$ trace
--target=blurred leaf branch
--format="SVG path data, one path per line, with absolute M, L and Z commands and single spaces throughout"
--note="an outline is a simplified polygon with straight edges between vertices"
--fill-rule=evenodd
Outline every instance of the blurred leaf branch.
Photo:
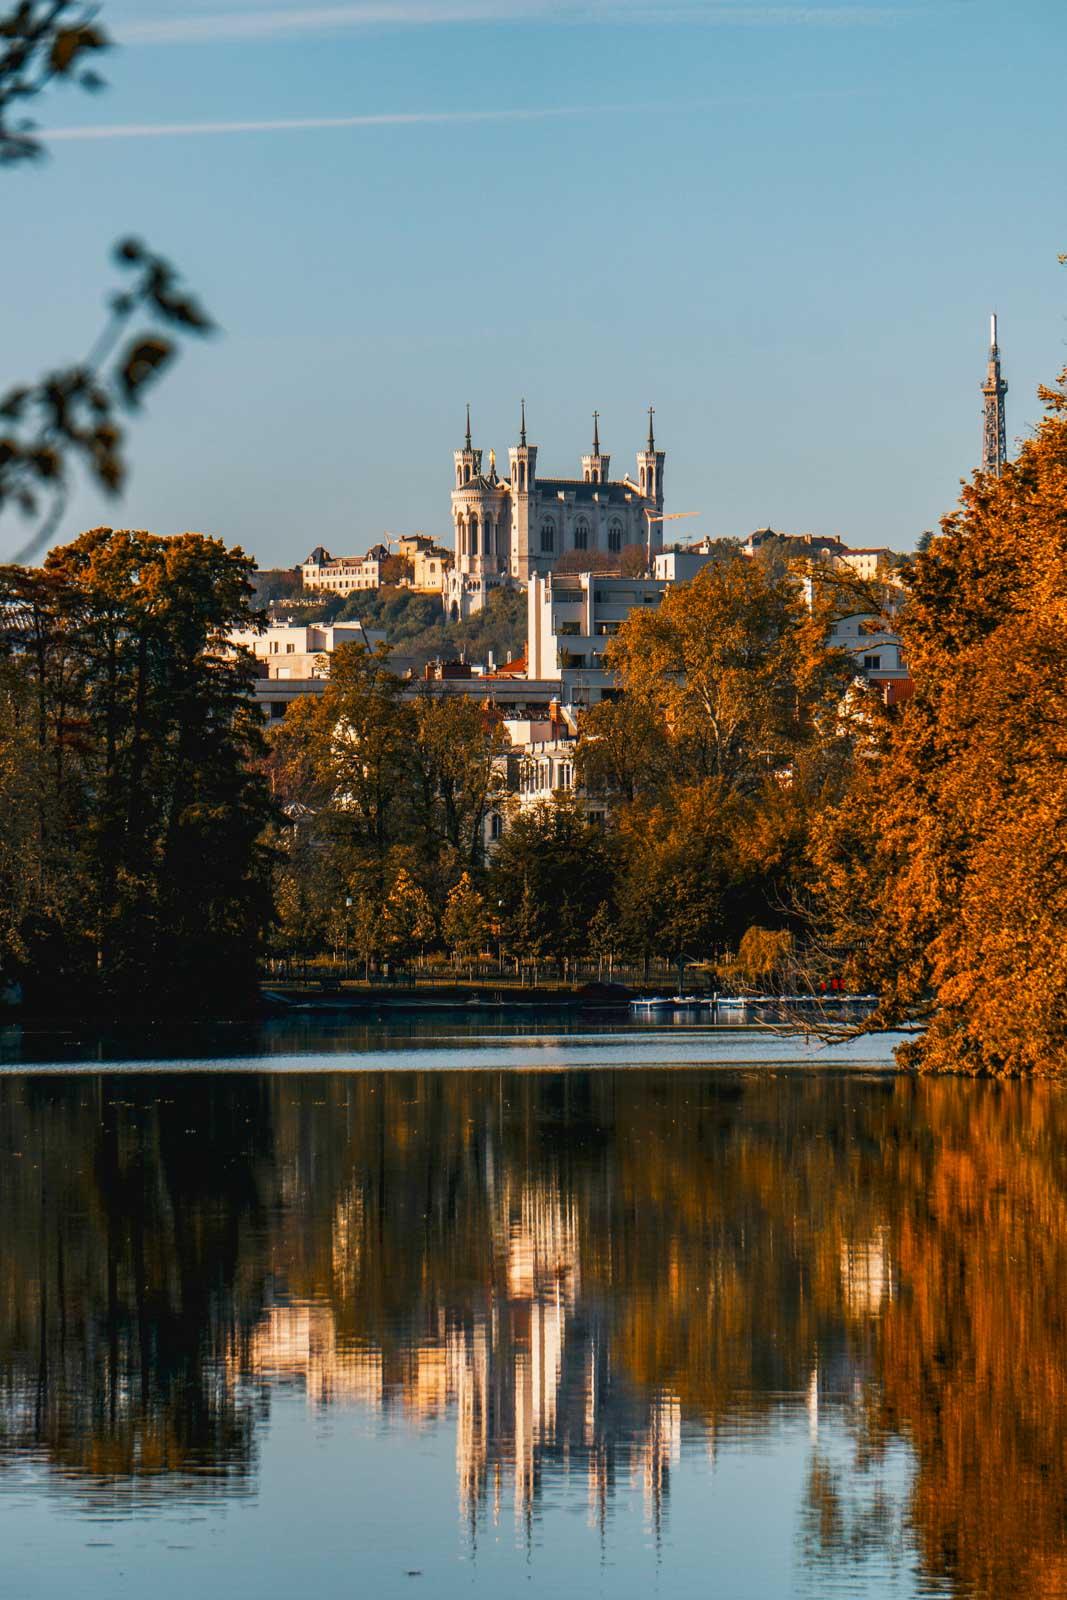
M 135 238 L 117 244 L 114 259 L 126 279 L 110 296 L 105 324 L 84 360 L 0 393 L 0 519 L 10 510 L 38 524 L 13 558 L 16 563 L 27 563 L 55 536 L 68 502 L 72 468 L 79 464 L 106 492 L 119 493 L 128 474 L 122 416 L 136 410 L 146 387 L 172 363 L 182 334 L 207 334 L 214 325 L 198 301 L 183 288 L 177 270 Z M 34 123 L 21 114 L 23 105 L 56 82 L 71 82 L 91 92 L 105 85 L 89 62 L 111 45 L 93 10 L 73 0 L 24 0 L 0 17 L 0 166 L 39 158 L 44 153 Z

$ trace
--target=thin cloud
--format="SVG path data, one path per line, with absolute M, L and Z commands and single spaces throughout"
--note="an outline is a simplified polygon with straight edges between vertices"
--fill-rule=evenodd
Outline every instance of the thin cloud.
M 740 94 L 682 101 L 606 103 L 580 106 L 368 113 L 345 116 L 91 125 L 42 130 L 35 136 L 49 142 L 85 142 L 131 139 L 219 136 L 266 133 L 433 125 L 536 122 L 613 115 L 692 112 L 715 106 L 764 104 L 766 95 Z M 864 92 L 857 89 L 798 91 L 786 98 L 799 101 L 852 99 Z
M 397 27 L 538 21 L 557 25 L 594 22 L 675 23 L 770 26 L 850 26 L 882 23 L 900 14 L 897 6 L 763 4 L 732 0 L 587 0 L 562 3 L 558 0 L 359 0 L 355 3 L 208 13 L 115 24 L 113 30 L 119 43 L 151 45 L 194 44 L 301 37 L 371 27 Z
M 338 117 L 320 117 L 174 123 L 141 123 L 82 126 L 41 131 L 39 138 L 50 142 L 65 142 L 223 135 L 439 124 L 460 124 L 537 121 L 597 114 L 609 114 L 642 109 L 632 105 L 439 112 L 428 111 L 369 114 Z

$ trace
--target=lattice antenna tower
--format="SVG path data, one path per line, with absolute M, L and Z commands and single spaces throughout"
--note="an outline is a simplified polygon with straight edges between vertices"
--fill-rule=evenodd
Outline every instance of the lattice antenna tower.
M 1005 398 L 1008 386 L 1001 373 L 997 331 L 997 318 L 994 313 L 991 318 L 990 347 L 986 378 L 982 386 L 984 401 L 981 470 L 999 477 L 1007 458 L 1006 441 Z

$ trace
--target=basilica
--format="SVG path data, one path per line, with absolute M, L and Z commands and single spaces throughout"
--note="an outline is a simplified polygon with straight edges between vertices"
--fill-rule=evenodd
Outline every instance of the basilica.
M 451 497 L 456 561 L 446 578 L 443 599 L 446 615 L 454 621 L 480 610 L 491 588 L 525 586 L 533 574 L 548 574 L 565 552 L 619 553 L 628 545 L 640 545 L 654 554 L 662 545 L 664 451 L 656 450 L 651 407 L 647 444 L 636 456 L 636 476 L 610 480 L 610 455 L 600 450 L 599 413 L 594 413 L 593 451 L 581 458 L 581 478 L 540 478 L 537 473 L 538 446 L 528 444 L 524 403 L 518 444 L 509 448 L 508 475 L 500 477 L 492 450 L 487 471 L 483 471 L 483 451 L 472 446 L 469 406 L 464 449 L 454 452 L 455 482 Z

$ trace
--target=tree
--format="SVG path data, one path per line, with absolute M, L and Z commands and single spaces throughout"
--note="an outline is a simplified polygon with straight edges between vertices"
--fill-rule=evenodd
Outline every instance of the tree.
M 820 585 L 806 599 L 797 578 L 776 579 L 760 565 L 737 558 L 710 565 L 692 583 L 669 589 L 658 611 L 634 610 L 605 652 L 620 681 L 621 696 L 593 707 L 581 721 L 577 764 L 584 785 L 613 803 L 621 860 L 617 897 L 624 948 L 645 959 L 656 953 L 703 959 L 735 943 L 751 922 L 779 925 L 799 921 L 795 900 L 808 869 L 807 843 L 827 807 L 839 798 L 851 762 L 857 729 L 841 711 L 855 669 L 843 653 L 827 649 L 825 641 L 835 597 Z
M 764 984 L 778 976 L 794 951 L 794 937 L 787 929 L 768 930 L 753 924 L 745 931 L 738 948 L 736 967 L 745 982 L 753 985 Z
M 430 898 L 403 866 L 397 873 L 383 908 L 382 920 L 384 949 L 401 963 L 433 940 L 436 930 L 436 922 Z
M 109 298 L 109 318 L 84 360 L 0 395 L 0 515 L 11 508 L 39 525 L 13 559 L 25 564 L 55 535 L 69 497 L 72 463 L 80 463 L 108 493 L 118 493 L 127 474 L 121 417 L 135 413 L 149 384 L 172 362 L 177 350 L 175 333 L 207 334 L 213 326 L 200 304 L 182 288 L 174 268 L 135 239 L 127 238 L 116 247 L 115 260 L 130 279 Z M 74 0 L 22 0 L 0 18 L 0 165 L 29 161 L 43 153 L 30 120 L 15 118 L 23 103 L 56 83 L 71 83 L 92 91 L 104 87 L 91 62 L 111 45 L 93 10 Z
M 434 920 L 442 914 L 450 891 L 465 872 L 473 881 L 482 868 L 484 817 L 498 787 L 497 760 L 503 741 L 498 724 L 479 706 L 412 690 L 388 670 L 385 654 L 346 644 L 333 654 L 330 680 L 321 696 L 296 703 L 272 736 L 269 766 L 277 797 L 288 810 L 305 818 L 278 869 L 281 878 L 310 873 L 319 899 L 313 918 L 321 942 L 338 907 L 346 897 L 382 918 L 401 872 L 425 895 Z M 371 938 L 372 920 L 364 922 L 364 958 L 369 960 L 385 952 L 391 935 L 384 923 Z M 418 937 L 416 944 L 429 942 L 433 932 Z
M 0 568 L 0 775 L 22 766 L 33 775 L 32 790 L 8 778 L 13 805 L 0 817 L 0 862 L 6 863 L 4 942 L 0 962 L 22 982 L 30 1000 L 47 994 L 50 1007 L 239 1009 L 251 1003 L 261 935 L 269 920 L 269 863 L 261 839 L 271 813 L 265 782 L 255 767 L 261 751 L 260 724 L 249 694 L 252 666 L 225 648 L 227 629 L 249 623 L 250 561 L 241 551 L 192 533 L 168 540 L 143 533 L 97 529 L 50 553 L 43 569 Z
M 449 894 L 443 914 L 441 930 L 446 946 L 462 959 L 471 961 L 483 951 L 490 932 L 484 896 L 475 888 L 469 872 L 464 872 Z
M 1049 413 L 1017 459 L 997 477 L 976 474 L 937 536 L 907 574 L 908 602 L 899 625 L 917 691 L 896 721 L 886 727 L 877 756 L 858 767 L 855 782 L 816 850 L 828 936 L 852 953 L 852 971 L 882 989 L 879 1023 L 924 1022 L 927 1030 L 904 1054 L 925 1069 L 1000 1073 L 1064 1071 L 1067 1066 L 1067 779 L 1063 761 L 1067 723 L 1067 611 L 1063 580 L 1067 565 L 1067 386 L 1043 393 Z
M 489 867 L 489 894 L 500 906 L 505 943 L 519 956 L 530 959 L 574 959 L 589 954 L 589 926 L 600 905 L 613 901 L 613 842 L 602 828 L 590 822 L 572 797 L 562 797 L 516 812 L 496 849 Z
M 499 721 L 483 707 L 467 699 L 448 699 L 426 691 L 414 701 L 414 759 L 420 782 L 421 830 L 444 876 L 451 881 L 457 868 L 466 872 L 483 866 L 485 818 L 503 788 L 499 762 L 509 743 Z

